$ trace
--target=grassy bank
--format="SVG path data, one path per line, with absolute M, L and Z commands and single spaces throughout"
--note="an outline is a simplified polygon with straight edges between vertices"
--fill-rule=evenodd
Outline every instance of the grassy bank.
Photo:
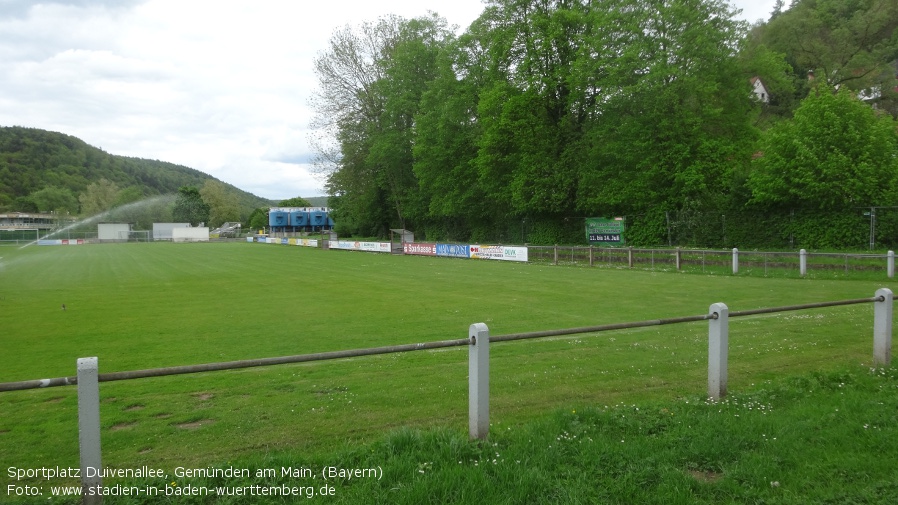
M 898 443 L 898 369 L 849 367 L 824 373 L 812 373 L 766 381 L 714 404 L 695 394 L 673 400 L 613 404 L 573 404 L 524 423 L 496 423 L 487 442 L 471 442 L 460 430 L 400 428 L 359 447 L 338 447 L 322 454 L 285 451 L 224 462 L 217 469 L 246 470 L 250 477 L 176 477 L 119 481 L 138 490 L 158 489 L 158 496 L 106 497 L 107 504 L 194 503 L 278 503 L 307 502 L 310 496 L 318 503 L 385 503 L 395 504 L 452 503 L 532 504 L 547 503 L 654 503 L 663 504 L 770 503 L 791 504 L 824 503 L 892 504 L 898 491 Z M 75 502 L 54 497 L 50 503 Z M 237 491 L 248 495 L 241 497 L 226 496 Z M 48 503 L 45 498 L 22 503 Z

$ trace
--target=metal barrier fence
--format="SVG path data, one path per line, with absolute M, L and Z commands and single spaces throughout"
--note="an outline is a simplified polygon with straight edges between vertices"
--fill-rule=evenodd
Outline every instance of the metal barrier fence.
M 725 303 L 713 303 L 707 314 L 632 322 L 491 336 L 485 323 L 471 324 L 467 338 L 430 342 L 257 359 L 106 373 L 99 373 L 98 357 L 79 358 L 76 363 L 77 375 L 56 378 L 0 383 L 0 393 L 31 389 L 77 385 L 78 401 L 80 460 L 83 504 L 102 504 L 102 472 L 87 469 L 102 469 L 99 382 L 105 382 L 306 362 L 464 346 L 469 346 L 469 434 L 472 439 L 486 439 L 489 429 L 489 344 L 549 337 L 702 321 L 709 321 L 708 358 L 708 397 L 716 401 L 727 394 L 729 318 L 761 314 L 870 303 L 874 303 L 873 346 L 873 363 L 878 366 L 888 366 L 891 361 L 893 294 L 891 290 L 883 288 L 876 291 L 873 297 L 738 311 L 730 312 Z
M 844 272 L 857 271 L 885 271 L 888 278 L 893 278 L 895 271 L 895 255 L 893 251 L 882 254 L 820 253 L 807 252 L 804 248 L 797 252 L 778 252 L 727 250 L 626 248 L 567 246 L 528 246 L 528 258 L 530 262 L 550 263 L 554 265 L 567 264 L 595 266 L 602 265 L 657 269 L 713 271 L 738 273 L 740 268 L 763 269 L 764 274 L 776 269 L 793 271 L 804 277 L 810 271 Z

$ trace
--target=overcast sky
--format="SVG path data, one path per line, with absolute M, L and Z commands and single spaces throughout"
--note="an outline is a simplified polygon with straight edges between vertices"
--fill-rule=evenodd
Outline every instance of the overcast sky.
M 113 154 L 162 160 L 195 168 L 246 191 L 271 200 L 324 195 L 323 183 L 307 170 L 313 154 L 307 144 L 311 114 L 307 100 L 317 85 L 311 65 L 315 55 L 324 49 L 333 30 L 348 25 L 356 26 L 390 12 L 410 19 L 432 10 L 463 30 L 482 12 L 482 0 L 326 0 L 319 2 L 293 0 L 0 0 L 0 126 L 25 126 L 66 133 Z M 735 0 L 745 20 L 767 19 L 775 0 Z

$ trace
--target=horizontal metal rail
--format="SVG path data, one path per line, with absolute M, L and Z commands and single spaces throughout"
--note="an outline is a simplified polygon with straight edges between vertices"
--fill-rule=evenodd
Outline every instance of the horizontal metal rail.
M 98 374 L 98 381 L 103 382 L 227 370 L 283 364 L 318 361 L 404 352 L 436 349 L 469 345 L 473 343 L 469 338 L 338 351 L 298 355 L 169 367 L 105 373 Z M 626 329 L 710 320 L 717 319 L 717 313 L 709 314 L 582 327 L 490 336 L 490 342 L 502 342 Z M 779 312 L 886 301 L 883 296 L 864 298 L 728 312 L 730 317 L 735 317 Z M 56 378 L 0 383 L 0 392 L 77 385 L 77 376 L 69 376 Z
M 735 317 L 770 313 L 791 311 L 818 308 L 849 305 L 876 302 L 881 302 L 885 301 L 885 297 L 881 296 L 862 298 L 856 299 L 837 301 L 813 303 L 778 307 L 754 309 L 738 311 L 729 311 L 729 317 Z
M 649 320 L 637 322 L 609 324 L 596 326 L 540 331 L 534 332 L 499 335 L 490 337 L 490 342 L 500 342 L 557 336 L 585 333 L 590 333 L 614 330 L 634 328 L 700 321 L 708 320 L 717 318 L 717 314 L 704 314 L 702 315 L 673 318 Z
M 415 351 L 469 345 L 469 338 L 460 339 L 349 350 L 266 358 L 170 367 L 105 373 L 98 374 L 98 381 L 103 382 L 216 371 L 284 364 L 327 360 L 403 352 Z M 15 382 L 0 383 L 0 392 L 51 387 L 77 385 L 77 376 Z

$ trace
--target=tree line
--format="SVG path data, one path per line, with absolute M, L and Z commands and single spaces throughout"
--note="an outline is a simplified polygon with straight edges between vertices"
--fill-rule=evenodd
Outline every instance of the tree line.
M 428 239 L 543 243 L 584 242 L 583 218 L 625 216 L 628 241 L 634 245 L 860 247 L 866 244 L 868 213 L 879 215 L 877 231 L 881 243 L 898 243 L 898 191 L 898 139 L 895 124 L 898 6 L 891 0 L 795 0 L 787 10 L 780 0 L 770 20 L 752 26 L 739 20 L 725 0 L 488 0 L 481 15 L 459 36 L 437 14 L 409 20 L 389 15 L 360 26 L 337 29 L 314 63 L 320 85 L 313 99 L 317 170 L 324 176 L 339 233 L 385 237 L 391 228 L 407 228 Z M 752 78 L 761 78 L 764 96 L 753 93 Z

